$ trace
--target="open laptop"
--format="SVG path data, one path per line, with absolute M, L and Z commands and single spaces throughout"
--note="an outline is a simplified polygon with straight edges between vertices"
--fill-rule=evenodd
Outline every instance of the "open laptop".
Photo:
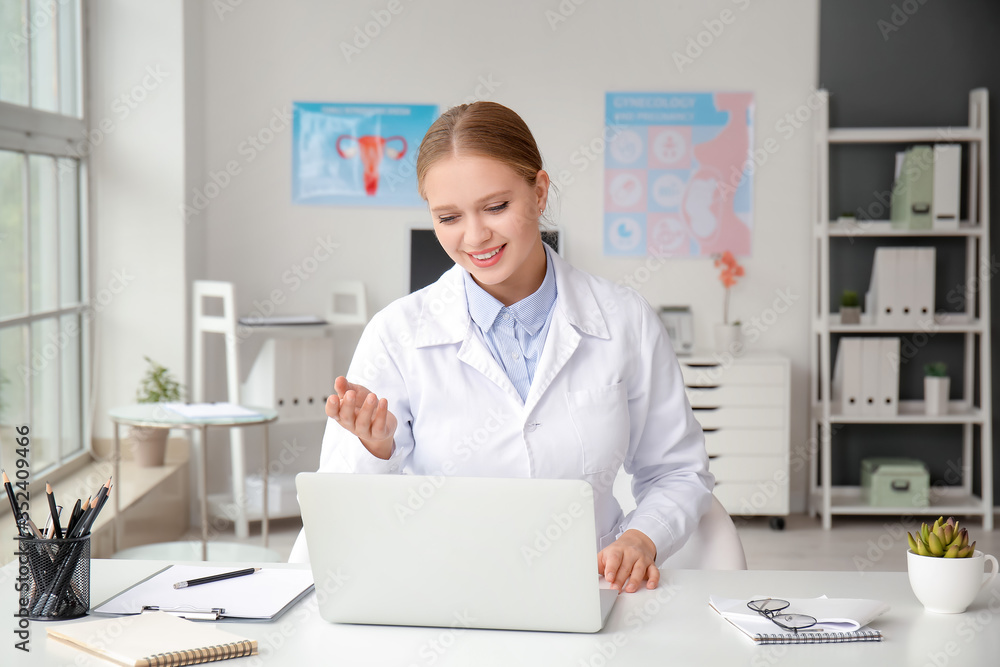
M 321 617 L 330 622 L 395 625 L 577 632 L 598 632 L 603 626 L 618 594 L 614 589 L 601 588 L 597 571 L 593 489 L 586 481 L 571 480 L 513 479 L 327 473 L 301 473 L 295 478 Z

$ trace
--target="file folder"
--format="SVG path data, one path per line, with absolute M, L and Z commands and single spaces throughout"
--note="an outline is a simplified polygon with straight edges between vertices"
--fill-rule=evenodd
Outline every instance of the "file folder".
M 934 190 L 934 158 L 931 146 L 913 146 L 905 152 L 891 196 L 891 220 L 893 228 L 902 229 L 930 229 L 932 225 L 931 213 Z
M 839 340 L 835 364 L 832 397 L 833 405 L 838 406 L 840 414 L 847 416 L 862 415 L 861 404 L 861 338 L 853 337 L 846 337 Z
M 908 327 L 915 325 L 917 321 L 916 293 L 917 255 L 917 248 L 896 248 L 891 251 L 896 255 L 896 271 L 895 282 L 897 299 L 898 323 Z
M 875 253 L 869 290 L 866 295 L 866 311 L 872 315 L 872 323 L 881 326 L 899 326 L 902 322 L 902 316 L 899 308 L 900 302 L 897 289 L 897 254 L 894 248 L 878 247 Z
M 900 355 L 900 339 L 896 337 L 887 337 L 878 339 L 880 345 L 879 362 L 879 391 L 878 414 L 882 416 L 894 416 L 898 414 L 899 375 Z
M 916 263 L 913 284 L 915 293 L 914 306 L 916 320 L 918 325 L 932 324 L 935 311 L 936 248 L 932 247 L 917 248 L 915 253 Z
M 934 167 L 932 213 L 932 227 L 936 229 L 957 230 L 959 226 L 960 194 L 961 154 L 961 144 L 936 144 L 933 149 Z
M 877 338 L 862 338 L 861 343 L 861 416 L 879 416 L 879 383 L 881 364 L 881 341 Z
M 330 337 L 312 337 L 298 339 L 301 348 L 299 358 L 300 367 L 299 376 L 302 385 L 299 398 L 299 417 L 305 420 L 325 418 L 325 402 L 327 397 L 334 392 L 334 339 Z

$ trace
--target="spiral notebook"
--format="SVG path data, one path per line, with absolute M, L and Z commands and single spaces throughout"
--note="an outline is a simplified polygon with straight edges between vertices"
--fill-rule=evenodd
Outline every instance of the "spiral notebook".
M 709 605 L 726 620 L 757 644 L 791 644 L 869 642 L 883 641 L 882 632 L 867 625 L 890 608 L 886 603 L 877 600 L 834 598 L 823 597 L 803 599 L 797 598 L 783 598 L 789 602 L 789 611 L 812 616 L 818 620 L 816 626 L 795 632 L 783 629 L 747 606 L 748 599 L 729 599 L 712 596 L 709 600 Z M 769 596 L 758 596 L 754 599 L 765 598 Z
M 257 641 L 241 637 L 210 625 L 182 619 L 165 612 L 145 612 L 139 615 L 80 622 L 48 628 L 47 632 L 50 638 L 119 665 L 131 667 L 179 667 L 253 655 L 257 654 Z

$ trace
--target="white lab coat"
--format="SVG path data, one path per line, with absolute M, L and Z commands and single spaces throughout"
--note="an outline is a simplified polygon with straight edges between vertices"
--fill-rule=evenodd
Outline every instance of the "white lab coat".
M 384 397 L 398 421 L 394 451 L 388 461 L 372 456 L 357 438 L 329 419 L 322 444 L 320 471 L 584 479 L 593 485 L 599 549 L 608 545 L 629 527 L 640 530 L 654 541 L 659 563 L 682 545 L 709 506 L 714 477 L 709 473 L 703 433 L 688 403 L 679 366 L 658 315 L 638 293 L 576 269 L 550 251 L 558 292 L 551 323 L 527 397 L 524 402 L 489 350 L 469 313 L 461 267 L 453 267 L 432 285 L 392 303 L 370 320 L 359 342 L 347 378 Z M 638 507 L 626 518 L 611 491 L 620 466 L 633 476 L 632 490 Z M 307 561 L 304 537 L 300 534 L 289 560 Z

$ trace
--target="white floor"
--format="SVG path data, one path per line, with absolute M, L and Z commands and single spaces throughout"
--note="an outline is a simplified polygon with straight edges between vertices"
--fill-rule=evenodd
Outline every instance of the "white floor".
M 920 522 L 905 521 L 892 517 L 835 517 L 833 530 L 824 531 L 818 519 L 800 515 L 792 515 L 787 518 L 784 530 L 772 530 L 766 518 L 733 517 L 742 540 L 750 569 L 893 571 L 906 571 L 907 531 L 916 532 Z M 270 522 L 269 547 L 285 561 L 301 526 L 299 519 L 285 519 Z M 984 533 L 980 519 L 966 522 L 972 540 L 977 540 L 977 548 L 987 553 L 1000 554 L 1000 529 Z M 259 524 L 253 524 L 247 544 L 261 545 Z M 233 532 L 219 534 L 216 539 L 229 542 L 240 542 Z M 201 536 L 197 530 L 191 530 L 186 539 L 198 540 Z

